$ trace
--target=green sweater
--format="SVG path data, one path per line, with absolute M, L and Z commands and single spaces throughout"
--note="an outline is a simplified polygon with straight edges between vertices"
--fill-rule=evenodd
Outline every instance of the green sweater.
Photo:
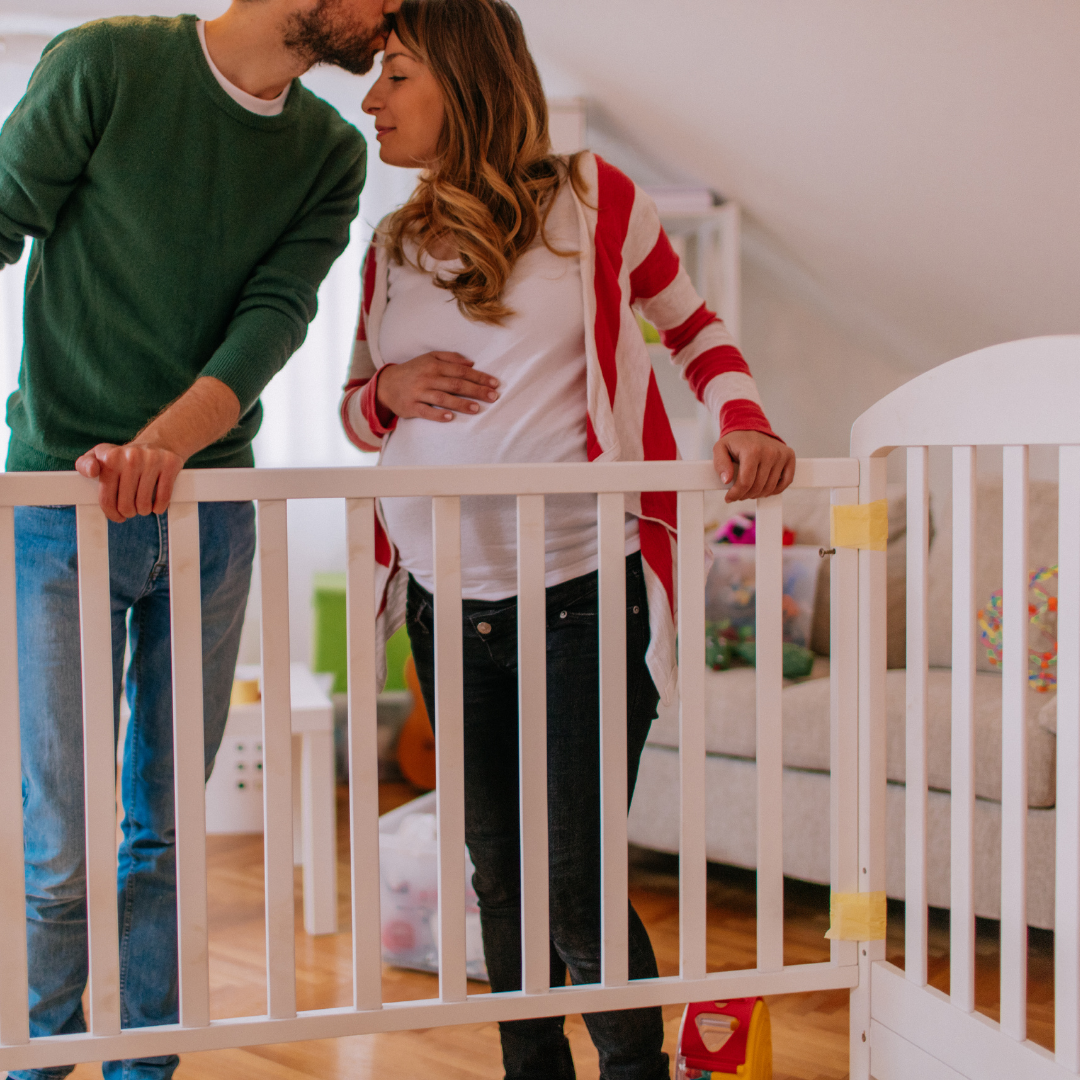
M 365 176 L 366 146 L 361 135 L 327 104 L 294 80 L 281 116 L 263 117 L 243 109 L 220 87 L 204 59 L 193 15 L 174 18 L 120 18 L 91 23 L 61 35 L 47 47 L 20 103 L 0 130 L 0 261 L 17 262 L 26 236 L 34 237 L 24 304 L 24 347 L 18 390 L 8 399 L 8 470 L 63 470 L 97 442 L 125 443 L 200 376 L 214 376 L 234 390 L 242 406 L 238 427 L 190 460 L 191 467 L 252 465 L 251 442 L 261 422 L 260 391 L 303 341 L 316 309 L 316 290 L 347 241 Z

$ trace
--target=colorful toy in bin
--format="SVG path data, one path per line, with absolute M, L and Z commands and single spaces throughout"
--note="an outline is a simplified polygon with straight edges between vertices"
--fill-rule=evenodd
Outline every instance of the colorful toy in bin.
M 711 1080 L 735 1075 L 745 1080 L 772 1080 L 772 1065 L 771 1025 L 767 1005 L 762 997 L 743 998 L 687 1004 L 680 1028 L 677 1052 L 675 1080 Z
M 735 514 L 722 526 L 718 529 L 714 537 L 714 542 L 748 545 L 756 544 L 756 519 L 754 514 Z M 795 544 L 796 535 L 793 530 L 784 527 L 782 535 L 782 546 L 791 546 Z

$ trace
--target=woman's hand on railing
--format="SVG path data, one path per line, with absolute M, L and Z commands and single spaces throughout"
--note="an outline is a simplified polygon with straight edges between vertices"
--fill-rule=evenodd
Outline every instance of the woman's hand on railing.
M 400 418 L 422 418 L 444 423 L 453 420 L 455 412 L 473 414 L 479 412 L 479 402 L 490 403 L 498 399 L 499 380 L 475 369 L 472 361 L 454 352 L 430 352 L 401 364 L 388 364 L 379 370 L 376 396 L 378 403 Z
M 757 431 L 733 431 L 722 437 L 714 446 L 714 467 L 722 482 L 732 484 L 726 496 L 727 502 L 768 497 L 782 492 L 790 485 L 794 477 L 796 458 L 793 450 L 777 439 Z

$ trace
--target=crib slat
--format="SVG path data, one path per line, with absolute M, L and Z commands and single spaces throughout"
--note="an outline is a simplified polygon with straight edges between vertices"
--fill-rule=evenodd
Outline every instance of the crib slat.
M 704 513 L 702 492 L 679 492 L 678 497 L 678 552 L 680 733 L 679 738 L 680 781 L 679 904 L 680 948 L 680 976 L 687 981 L 706 977 L 706 895 L 704 687 L 705 657 L 705 636 Z
M 460 499 L 456 497 L 437 497 L 432 500 L 435 592 L 435 719 L 437 754 L 437 778 L 440 999 L 445 1002 L 465 1001 L 467 995 L 465 929 L 465 871 L 463 707 Z
M 1028 678 L 1028 540 L 1027 517 L 1028 489 L 1028 450 L 1026 446 L 1006 446 L 1003 451 L 1003 571 L 1002 786 L 1001 1017 L 1001 1029 L 1018 1041 L 1026 1040 L 1028 932 L 1026 914 L 1026 843 L 1027 801 L 1026 702 Z
M 180 1024 L 185 1027 L 202 1027 L 210 1024 L 209 993 L 205 810 L 205 770 L 199 513 L 198 503 L 173 503 L 168 511 L 173 717 Z
M 1072 1072 L 1080 1072 L 1080 926 L 1075 916 L 1080 907 L 1080 446 L 1068 446 L 1059 450 L 1059 539 L 1058 618 L 1056 856 L 1055 869 L 1056 899 L 1054 944 L 1055 1056 L 1059 1065 Z
M 518 496 L 517 504 L 518 584 L 519 780 L 521 851 L 522 989 L 529 994 L 547 993 L 550 983 L 550 946 L 548 889 L 547 730 L 545 546 L 545 504 L 543 496 Z
M 858 796 L 859 770 L 858 626 L 859 612 L 859 551 L 840 547 L 830 558 L 830 827 L 832 839 L 830 885 L 833 893 L 859 892 L 859 819 Z M 830 958 L 836 964 L 851 965 L 858 963 L 857 942 L 833 940 L 830 944 Z M 851 505 L 859 502 L 859 488 L 836 488 L 830 494 L 831 505 Z
M 257 504 L 257 525 L 262 608 L 261 623 L 263 734 L 264 875 L 265 886 L 268 1015 L 276 1020 L 296 1016 L 293 872 L 293 786 L 288 579 L 287 504 L 286 500 L 260 500 Z
M 382 1005 L 379 873 L 378 796 L 378 761 L 376 695 L 376 677 L 375 506 L 374 499 L 346 499 L 347 552 L 347 621 L 349 742 L 349 794 L 354 1008 L 361 1010 L 378 1009 Z
M 29 1040 L 23 829 L 21 786 L 14 518 L 13 507 L 0 507 L 0 745 L 5 748 L 0 757 L 0 956 L 4 957 L 4 977 L 0 982 L 0 1044 L 13 1046 Z
M 604 986 L 624 985 L 628 980 L 628 958 L 627 756 L 625 509 L 625 497 L 620 493 L 598 494 L 599 611 L 601 803 L 601 872 L 602 894 L 601 919 L 601 981 Z
M 974 758 L 975 560 L 974 551 L 976 520 L 975 447 L 955 447 L 953 451 L 953 552 L 951 728 L 951 850 L 950 997 L 953 1004 L 965 1012 L 974 1011 L 975 939 L 974 910 Z
M 780 971 L 783 966 L 783 805 L 782 726 L 782 600 L 783 596 L 782 545 L 782 496 L 757 500 L 756 537 L 756 671 L 757 727 L 756 754 L 758 833 L 757 892 L 757 966 L 759 971 Z
M 116 765 L 114 723 L 108 521 L 97 506 L 78 506 L 76 512 L 78 553 L 83 719 L 87 898 L 90 981 L 90 1028 L 94 1035 L 119 1034 L 120 1027 L 118 932 L 116 893 Z
M 919 986 L 927 985 L 927 939 L 928 927 L 926 861 L 928 794 L 927 787 L 928 550 L 929 530 L 928 447 L 910 447 L 907 452 L 906 728 L 906 773 L 905 978 Z

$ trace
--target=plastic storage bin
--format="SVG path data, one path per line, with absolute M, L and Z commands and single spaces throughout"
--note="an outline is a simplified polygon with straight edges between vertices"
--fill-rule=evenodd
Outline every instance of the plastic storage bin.
M 438 972 L 438 902 L 436 792 L 431 792 L 380 817 L 380 883 L 382 955 L 384 962 L 396 966 L 430 972 Z M 484 981 L 488 978 L 483 951 L 478 900 L 471 882 L 474 869 L 466 849 L 464 861 L 466 877 L 466 970 L 469 978 Z
M 736 631 L 748 628 L 753 635 L 756 615 L 756 592 L 755 545 L 711 543 L 713 562 L 706 583 L 706 619 L 710 622 L 728 621 Z M 805 545 L 795 545 L 782 548 L 783 566 L 783 641 L 808 647 L 809 643 L 818 575 L 821 560 L 818 548 Z

